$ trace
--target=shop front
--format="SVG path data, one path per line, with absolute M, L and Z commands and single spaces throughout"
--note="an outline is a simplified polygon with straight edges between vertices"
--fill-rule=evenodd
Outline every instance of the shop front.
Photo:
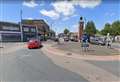
M 23 40 L 24 42 L 28 41 L 33 38 L 37 38 L 37 31 L 36 26 L 30 25 L 22 25 L 22 32 Z

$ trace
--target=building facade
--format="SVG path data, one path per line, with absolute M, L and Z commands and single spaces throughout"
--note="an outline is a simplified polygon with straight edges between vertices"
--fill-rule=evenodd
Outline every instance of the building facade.
M 7 22 L 0 22 L 0 41 L 5 42 L 16 42 L 21 41 L 21 32 L 19 24 Z
M 31 20 L 26 19 L 22 20 L 22 22 L 23 26 L 25 24 L 29 25 L 33 25 L 37 27 L 37 31 L 38 37 L 42 37 L 43 35 L 43 37 L 51 35 L 50 34 L 50 29 L 47 23 L 43 20 Z
M 22 35 L 21 34 L 22 37 L 21 38 L 23 42 L 29 41 L 31 38 L 37 38 L 37 31 L 36 26 L 32 25 L 24 25 L 26 24 L 22 25 L 22 33 L 21 31 Z
M 41 36 L 44 40 L 46 36 L 47 37 L 50 37 L 48 36 L 52 35 L 48 25 L 47 24 L 44 20 L 22 20 L 22 22 L 17 24 L 18 23 L 4 22 L 0 22 L 0 41 L 5 42 L 14 42 L 27 41 L 32 38 L 40 38 L 41 40 Z

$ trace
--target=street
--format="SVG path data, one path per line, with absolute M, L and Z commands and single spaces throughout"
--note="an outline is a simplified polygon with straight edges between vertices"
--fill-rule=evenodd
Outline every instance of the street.
M 17 44 L 15 45 L 14 46 L 12 42 L 11 44 L 11 48 L 14 48 L 16 45 L 18 49 L 14 49 L 17 51 L 8 52 L 8 53 L 6 52 L 10 50 L 8 49 L 4 49 L 8 47 L 10 48 L 9 44 L 5 43 L 5 46 L 3 43 L 4 48 L 0 51 L 3 51 L 1 55 L 0 56 L 0 78 L 1 82 L 62 82 L 88 82 L 88 81 L 84 79 L 84 78 L 77 74 L 73 72 L 67 70 L 54 64 L 54 62 L 53 62 L 45 55 L 43 53 L 41 50 L 42 49 L 32 49 L 30 50 L 25 47 L 18 47 Z M 52 55 L 51 53 L 50 55 Z
M 120 0 L 0 0 L 0 59 L 0 82 L 120 82 L 120 21 L 119 16 L 120 18 L 120 12 L 118 12 L 120 9 Z
M 38 49 L 27 49 L 25 43 L 2 43 L 4 44 L 0 45 L 4 47 L 0 49 L 1 50 L 0 61 L 0 78 L 1 82 L 102 82 L 119 82 L 118 78 L 119 78 L 120 75 L 119 64 L 120 66 L 119 61 L 95 61 L 83 60 L 71 58 L 64 57 L 51 54 L 48 53 L 48 54 L 41 49 L 43 48 Z M 46 46 L 47 45 L 52 44 L 49 42 L 47 42 Z M 102 76 L 104 75 L 108 77 L 106 77 Z M 42 47 L 44 48 L 45 46 Z M 89 71 L 88 69 L 89 67 Z

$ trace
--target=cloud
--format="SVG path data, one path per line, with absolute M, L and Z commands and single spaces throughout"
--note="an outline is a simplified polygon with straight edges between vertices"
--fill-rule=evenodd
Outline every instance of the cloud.
M 101 1 L 102 0 L 75 0 L 77 1 L 73 0 L 71 1 L 74 5 L 78 5 L 83 8 L 93 8 L 99 5 L 100 5 Z
M 34 19 L 30 17 L 26 19 L 31 20 Z
M 56 11 L 52 10 L 48 11 L 44 9 L 40 11 L 41 14 L 49 17 L 53 19 L 58 19 L 59 17 L 59 15 Z
M 55 19 L 60 17 L 60 15 L 63 15 L 64 16 L 63 20 L 67 20 L 71 17 L 74 17 L 78 15 L 74 15 L 75 13 L 75 9 L 76 11 L 75 7 L 78 6 L 80 6 L 82 8 L 93 8 L 97 6 L 101 3 L 101 0 L 69 0 L 71 1 L 64 0 L 60 0 L 62 1 L 59 0 L 57 1 L 56 1 L 50 4 L 53 6 L 53 9 L 49 11 L 45 10 L 40 11 L 41 13 L 42 14 L 46 16 L 48 16 Z
M 75 10 L 75 9 L 72 3 L 71 3 L 67 1 L 59 1 L 52 3 L 53 8 L 54 6 L 55 11 L 64 15 L 65 16 L 69 16 L 73 14 Z
M 38 4 L 34 2 L 36 1 L 34 0 L 27 0 L 29 1 L 24 1 L 23 4 L 25 6 L 33 8 L 34 7 L 38 6 Z
M 70 16 L 66 16 L 61 20 L 65 21 L 70 19 L 70 18 L 78 16 L 77 14 L 74 14 Z
M 68 1 L 65 0 L 61 1 L 57 1 L 53 3 L 52 2 L 52 6 L 53 6 L 55 11 L 59 13 L 64 15 L 65 16 L 70 16 L 74 14 L 75 10 L 75 6 L 79 6 L 83 8 L 93 8 L 97 6 L 101 3 L 101 0 L 72 0 Z

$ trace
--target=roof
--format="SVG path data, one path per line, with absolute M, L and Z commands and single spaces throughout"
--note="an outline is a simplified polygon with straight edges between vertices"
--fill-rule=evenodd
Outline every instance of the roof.
M 19 24 L 17 23 L 10 22 L 0 21 L 0 26 L 4 25 L 9 26 L 19 26 Z

